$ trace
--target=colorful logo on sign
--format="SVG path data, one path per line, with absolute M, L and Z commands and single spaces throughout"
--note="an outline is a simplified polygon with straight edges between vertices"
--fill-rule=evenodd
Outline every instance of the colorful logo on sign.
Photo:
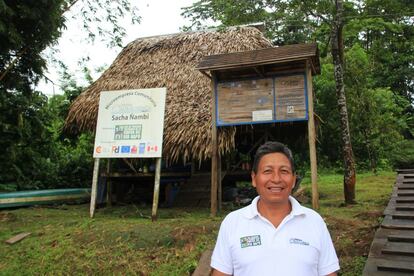
M 101 153 L 102 152 L 102 148 L 103 147 L 99 146 L 97 147 L 96 148 L 96 153 Z
M 112 146 L 112 153 L 119 153 L 119 146 Z
M 133 145 L 131 148 L 131 152 L 132 154 L 136 154 L 138 149 L 136 145 Z
M 139 146 L 139 154 L 144 154 L 145 152 L 145 143 L 140 143 Z
M 158 150 L 158 149 L 157 145 L 151 146 L 153 145 L 148 145 L 147 148 L 147 152 L 157 152 Z
M 130 153 L 130 146 L 121 146 L 121 153 Z

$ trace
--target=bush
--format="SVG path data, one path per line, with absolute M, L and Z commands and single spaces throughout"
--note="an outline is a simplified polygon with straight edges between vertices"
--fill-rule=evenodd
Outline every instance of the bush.
M 410 168 L 414 168 L 414 140 L 404 140 L 398 144 L 395 151 L 391 153 L 390 159 L 392 160 L 393 166 L 395 168 L 403 169 Z

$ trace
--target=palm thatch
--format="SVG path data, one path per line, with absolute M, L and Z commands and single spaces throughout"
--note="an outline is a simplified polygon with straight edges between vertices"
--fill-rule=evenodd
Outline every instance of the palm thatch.
M 95 132 L 98 110 L 99 95 L 101 91 L 112 90 L 162 87 L 167 87 L 167 92 L 164 131 L 163 156 L 170 161 L 195 159 L 200 161 L 211 157 L 211 119 L 212 89 L 210 80 L 195 68 L 203 56 L 217 54 L 253 50 L 272 47 L 271 42 L 266 39 L 260 31 L 252 27 L 238 27 L 220 31 L 207 31 L 184 33 L 137 39 L 126 46 L 107 70 L 103 73 L 101 77 L 83 92 L 71 105 L 65 125 L 66 130 L 73 133 L 89 130 Z M 234 148 L 235 129 L 231 127 L 219 128 L 218 138 L 219 150 L 223 153 Z

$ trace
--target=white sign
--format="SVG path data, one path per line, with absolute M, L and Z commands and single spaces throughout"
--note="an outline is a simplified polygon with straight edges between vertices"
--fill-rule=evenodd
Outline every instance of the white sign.
M 254 122 L 261 121 L 265 121 L 272 120 L 272 110 L 260 110 L 258 111 L 253 111 L 252 114 L 252 121 Z
M 94 158 L 150 158 L 161 157 L 164 122 L 164 116 L 166 92 L 166 88 L 153 88 L 151 89 L 121 90 L 117 91 L 102 91 L 100 97 L 98 117 L 96 131 L 94 151 Z

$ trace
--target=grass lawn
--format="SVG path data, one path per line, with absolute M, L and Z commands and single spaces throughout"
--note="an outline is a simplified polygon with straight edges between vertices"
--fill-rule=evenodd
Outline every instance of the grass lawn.
M 202 251 L 213 247 L 221 219 L 230 211 L 229 207 L 216 218 L 210 218 L 208 209 L 159 209 L 159 220 L 153 223 L 149 219 L 151 208 L 132 205 L 98 209 L 94 219 L 89 219 L 89 204 L 82 205 L 65 205 L 57 207 L 35 207 L 0 211 L 0 275 L 84 274 L 161 275 L 189 275 L 195 268 Z M 359 174 L 357 178 L 356 195 L 357 204 L 350 206 L 343 206 L 342 175 L 325 173 L 319 177 L 320 204 L 320 213 L 325 218 L 331 233 L 341 264 L 341 275 L 361 275 L 374 233 L 381 220 L 382 213 L 389 199 L 396 175 L 394 172 L 381 172 L 376 175 L 369 173 Z M 32 234 L 14 245 L 4 244 L 5 240 L 21 232 L 31 232 Z M 305 178 L 301 185 L 306 188 L 306 194 L 310 194 L 309 178 Z

